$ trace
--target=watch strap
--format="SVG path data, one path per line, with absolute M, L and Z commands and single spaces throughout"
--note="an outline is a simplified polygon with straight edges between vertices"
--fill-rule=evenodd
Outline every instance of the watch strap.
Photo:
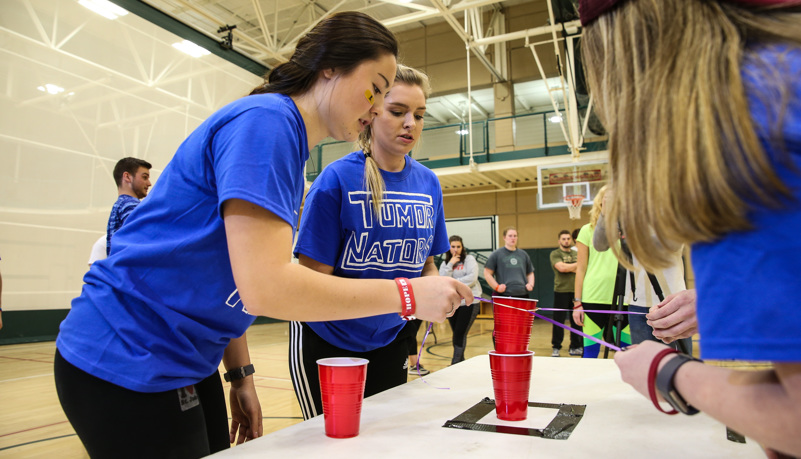
M 230 370 L 223 375 L 226 382 L 229 382 L 242 379 L 246 377 L 255 373 L 255 370 L 253 364 L 248 365 Z
M 656 378 L 656 388 L 660 395 L 677 411 L 687 415 L 697 414 L 700 411 L 687 403 L 675 387 L 674 382 L 675 375 L 680 367 L 686 363 L 693 361 L 701 361 L 689 355 L 678 353 L 675 358 L 669 359 L 659 371 Z

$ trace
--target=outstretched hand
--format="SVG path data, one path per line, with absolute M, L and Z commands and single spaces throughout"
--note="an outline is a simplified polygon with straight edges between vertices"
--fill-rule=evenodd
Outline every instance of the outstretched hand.
M 440 323 L 453 314 L 456 309 L 461 305 L 463 299 L 465 304 L 473 304 L 474 298 L 471 290 L 467 285 L 447 276 L 425 276 L 418 278 L 410 279 L 415 298 L 416 307 L 415 318 Z
M 648 383 L 648 374 L 651 362 L 658 353 L 667 347 L 663 344 L 648 340 L 636 345 L 630 346 L 623 352 L 615 352 L 614 360 L 621 373 L 622 380 L 627 383 L 644 396 L 650 399 Z M 670 358 L 670 357 L 663 359 L 660 363 L 660 369 Z
M 252 377 L 249 377 L 242 380 L 232 382 L 229 395 L 230 399 L 231 415 L 232 419 L 229 437 L 230 442 L 238 444 L 263 436 L 262 414 L 260 403 L 258 399 Z
M 660 303 L 652 307 L 646 316 L 647 322 L 653 329 L 653 335 L 666 343 L 693 336 L 698 330 L 696 311 L 696 293 L 695 289 L 681 291 L 668 296 Z

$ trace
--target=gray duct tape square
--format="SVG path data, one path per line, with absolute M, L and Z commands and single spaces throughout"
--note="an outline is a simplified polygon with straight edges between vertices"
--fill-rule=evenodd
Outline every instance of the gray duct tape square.
M 566 440 L 581 420 L 584 414 L 586 405 L 555 404 L 547 403 L 529 402 L 528 407 L 549 408 L 556 410 L 555 416 L 545 429 L 484 424 L 477 423 L 481 419 L 495 409 L 495 403 L 493 399 L 485 398 L 455 418 L 448 421 L 442 426 L 448 428 L 531 436 L 557 440 Z

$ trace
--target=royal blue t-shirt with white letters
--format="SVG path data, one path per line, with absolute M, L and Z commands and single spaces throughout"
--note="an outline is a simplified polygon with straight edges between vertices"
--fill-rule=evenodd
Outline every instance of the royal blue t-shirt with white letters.
M 334 267 L 334 275 L 349 278 L 374 279 L 415 278 L 421 276 L 426 258 L 446 252 L 450 248 L 445 223 L 440 184 L 435 174 L 407 155 L 404 169 L 399 172 L 381 171 L 386 187 L 380 215 L 376 217 L 372 203 L 372 194 L 364 188 L 365 157 L 363 151 L 356 151 L 328 165 L 314 182 L 306 198 L 295 253 L 305 255 L 316 261 Z M 385 346 L 395 338 L 405 323 L 396 312 L 357 319 L 307 323 L 316 333 L 331 345 L 357 352 L 364 352 Z
M 72 301 L 72 309 L 61 325 L 56 347 L 66 360 L 91 375 L 138 392 L 159 392 L 195 384 L 216 371 L 230 339 L 240 337 L 255 318 L 248 314 L 237 293 L 230 264 L 221 206 L 228 199 L 242 199 L 263 207 L 295 227 L 305 185 L 304 165 L 309 155 L 304 122 L 292 100 L 285 95 L 263 94 L 244 97 L 222 108 L 206 120 L 183 142 L 147 198 L 131 214 L 126 223 L 115 235 L 110 256 L 93 264 L 85 277 L 81 295 Z

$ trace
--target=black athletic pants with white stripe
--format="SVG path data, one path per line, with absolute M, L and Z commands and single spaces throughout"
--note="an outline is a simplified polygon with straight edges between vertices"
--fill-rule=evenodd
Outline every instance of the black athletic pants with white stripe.
M 290 336 L 289 357 L 290 373 L 294 389 L 305 420 L 323 414 L 318 369 L 316 362 L 319 359 L 333 357 L 355 357 L 369 359 L 364 396 L 367 397 L 407 382 L 407 365 L 408 353 L 406 340 L 397 338 L 387 346 L 366 352 L 354 352 L 331 345 L 314 332 L 305 322 L 290 322 Z
M 100 379 L 85 372 L 66 361 L 57 350 L 55 355 L 54 370 L 57 393 L 64 412 L 84 445 L 91 458 L 199 458 L 229 448 L 228 419 L 222 382 L 217 371 L 192 387 L 198 397 L 192 408 L 181 407 L 181 389 L 154 393 L 135 392 Z

